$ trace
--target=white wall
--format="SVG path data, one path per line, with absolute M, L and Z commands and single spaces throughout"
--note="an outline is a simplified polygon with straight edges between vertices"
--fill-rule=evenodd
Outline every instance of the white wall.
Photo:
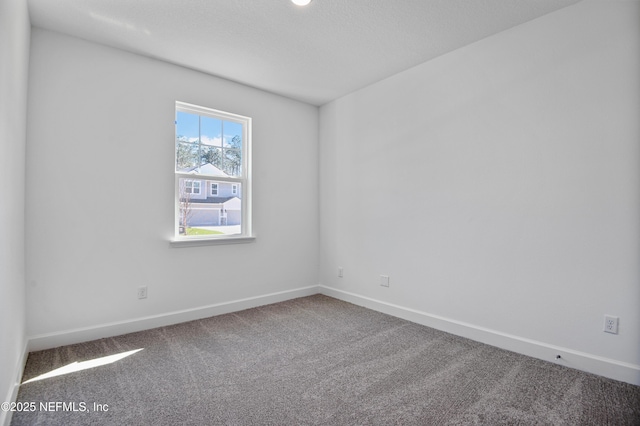
M 409 70 L 323 106 L 320 111 L 321 283 L 339 294 L 421 312 L 445 329 L 450 324 L 466 325 L 470 336 L 490 334 L 571 352 L 566 362 L 572 367 L 571 355 L 584 355 L 630 369 L 623 379 L 640 384 L 640 272 L 637 264 L 640 257 L 640 2 L 585 1 L 483 40 Z M 620 316 L 620 335 L 603 334 L 603 314 Z M 379 287 L 380 274 L 390 275 L 390 288 Z M 344 278 L 337 278 L 337 266 L 344 267 Z
M 35 28 L 32 33 L 27 162 L 27 266 L 28 334 L 35 337 L 122 322 L 317 285 L 318 267 L 318 223 L 317 108 L 180 67 Z M 174 104 L 177 100 L 253 117 L 254 228 L 257 239 L 254 243 L 172 249 L 169 244 L 174 228 Z M 136 290 L 139 285 L 148 285 L 148 300 L 137 300 Z
M 30 26 L 26 2 L 22 0 L 5 0 L 0 3 L 0 192 L 2 199 L 0 204 L 0 401 L 10 401 L 17 390 L 15 385 L 21 373 L 25 344 L 25 296 L 24 227 L 25 155 L 27 103 L 27 83 L 29 52 Z M 4 424 L 6 413 L 0 410 L 0 424 Z
M 26 192 L 28 334 L 37 338 L 87 328 L 89 339 L 94 328 L 133 321 L 272 293 L 292 291 L 317 284 L 320 249 L 320 280 L 325 292 L 372 301 L 441 320 L 433 325 L 453 324 L 568 351 L 567 362 L 578 353 L 636 368 L 640 363 L 639 274 L 640 155 L 638 118 L 640 111 L 638 2 L 585 1 L 431 61 L 320 108 L 320 127 L 316 108 L 189 70 L 36 28 L 32 33 Z M 254 117 L 254 227 L 259 239 L 251 244 L 170 249 L 167 241 L 173 231 L 173 104 L 176 99 Z M 16 361 L 24 341 L 21 268 L 5 273 L 14 296 L 0 299 L 3 315 L 18 319 L 18 326 L 2 327 L 2 357 Z M 21 203 L 0 208 L 11 247 L 21 246 Z M 5 106 L 20 104 L 24 91 L 24 71 L 10 78 L 14 97 L 0 99 L 3 121 L 8 117 Z M 601 333 L 604 313 L 621 316 L 619 336 Z M 28 41 L 27 9 L 22 9 L 23 20 L 14 20 L 15 13 L 4 13 Z M 19 155 L 24 144 L 8 145 L 2 132 L 1 159 Z M 19 198 L 24 189 L 3 179 L 2 195 Z M 9 55 L 26 69 L 25 44 Z M 149 285 L 149 299 L 136 300 L 136 287 Z M 377 285 L 380 273 L 392 276 L 389 289 Z M 10 139 L 22 140 L 19 116 Z M 318 191 L 318 128 L 320 135 L 320 195 Z M 2 263 L 21 251 L 2 252 Z M 345 267 L 345 278 L 337 279 L 337 266 Z M 2 36 L 16 29 L 2 24 Z

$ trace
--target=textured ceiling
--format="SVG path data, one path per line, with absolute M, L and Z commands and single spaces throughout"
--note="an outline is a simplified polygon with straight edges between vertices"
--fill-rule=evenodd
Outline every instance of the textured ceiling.
M 315 0 L 307 7 L 296 6 L 286 0 L 28 0 L 33 25 L 184 66 L 316 105 L 322 104 L 423 62 L 481 39 L 572 4 L 581 0 Z

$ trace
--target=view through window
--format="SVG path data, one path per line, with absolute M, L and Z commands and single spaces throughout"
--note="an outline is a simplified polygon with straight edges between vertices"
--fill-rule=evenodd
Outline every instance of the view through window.
M 251 119 L 246 117 L 180 102 L 176 102 L 175 135 L 176 217 L 176 237 L 181 238 L 223 238 L 231 236 L 250 236 L 250 187 L 249 182 Z

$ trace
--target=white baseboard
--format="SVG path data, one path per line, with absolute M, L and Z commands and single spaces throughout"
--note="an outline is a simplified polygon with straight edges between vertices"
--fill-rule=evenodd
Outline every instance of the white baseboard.
M 30 336 L 28 340 L 28 351 L 35 351 L 47 349 L 140 331 L 214 316 L 307 296 L 319 293 L 319 289 L 316 285 L 302 288 L 274 293 L 190 309 L 125 321 L 110 323 L 91 327 L 81 328 L 52 333 Z
M 28 342 L 25 342 L 20 359 L 19 359 L 14 371 L 15 381 L 13 385 L 8 390 L 6 398 L 0 402 L 7 402 L 11 403 L 16 401 L 24 369 L 28 356 Z M 12 412 L 8 411 L 0 410 L 0 426 L 10 426 L 12 418 Z
M 384 313 L 426 326 L 518 353 L 620 381 L 626 382 L 634 385 L 640 385 L 640 365 L 631 364 L 541 342 L 503 333 L 471 324 L 453 320 L 424 312 L 392 304 L 356 294 L 320 285 L 319 292 L 325 295 Z M 558 354 L 561 358 L 557 359 Z
M 126 321 L 33 336 L 28 339 L 28 351 L 35 351 L 130 333 L 233 312 L 320 293 L 325 295 L 443 331 L 518 353 L 602 376 L 640 386 L 640 365 L 627 363 L 508 334 L 381 301 L 356 294 L 321 285 L 307 287 L 211 305 Z M 28 353 L 25 349 L 23 367 Z M 5 424 L 0 420 L 0 426 Z M 558 354 L 561 358 L 555 359 Z M 17 395 L 17 386 L 14 391 Z

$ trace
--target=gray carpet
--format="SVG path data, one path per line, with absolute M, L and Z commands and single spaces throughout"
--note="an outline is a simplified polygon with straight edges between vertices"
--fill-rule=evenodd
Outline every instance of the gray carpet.
M 21 385 L 18 398 L 20 402 L 48 403 L 50 411 L 16 412 L 11 425 L 525 425 L 640 425 L 640 387 L 634 386 L 566 368 L 461 338 L 321 295 L 316 295 L 202 320 L 38 352 L 30 353 L 24 375 L 24 381 L 68 364 L 143 348 L 143 350 L 110 364 Z M 93 411 L 94 402 L 108 407 L 108 411 Z

